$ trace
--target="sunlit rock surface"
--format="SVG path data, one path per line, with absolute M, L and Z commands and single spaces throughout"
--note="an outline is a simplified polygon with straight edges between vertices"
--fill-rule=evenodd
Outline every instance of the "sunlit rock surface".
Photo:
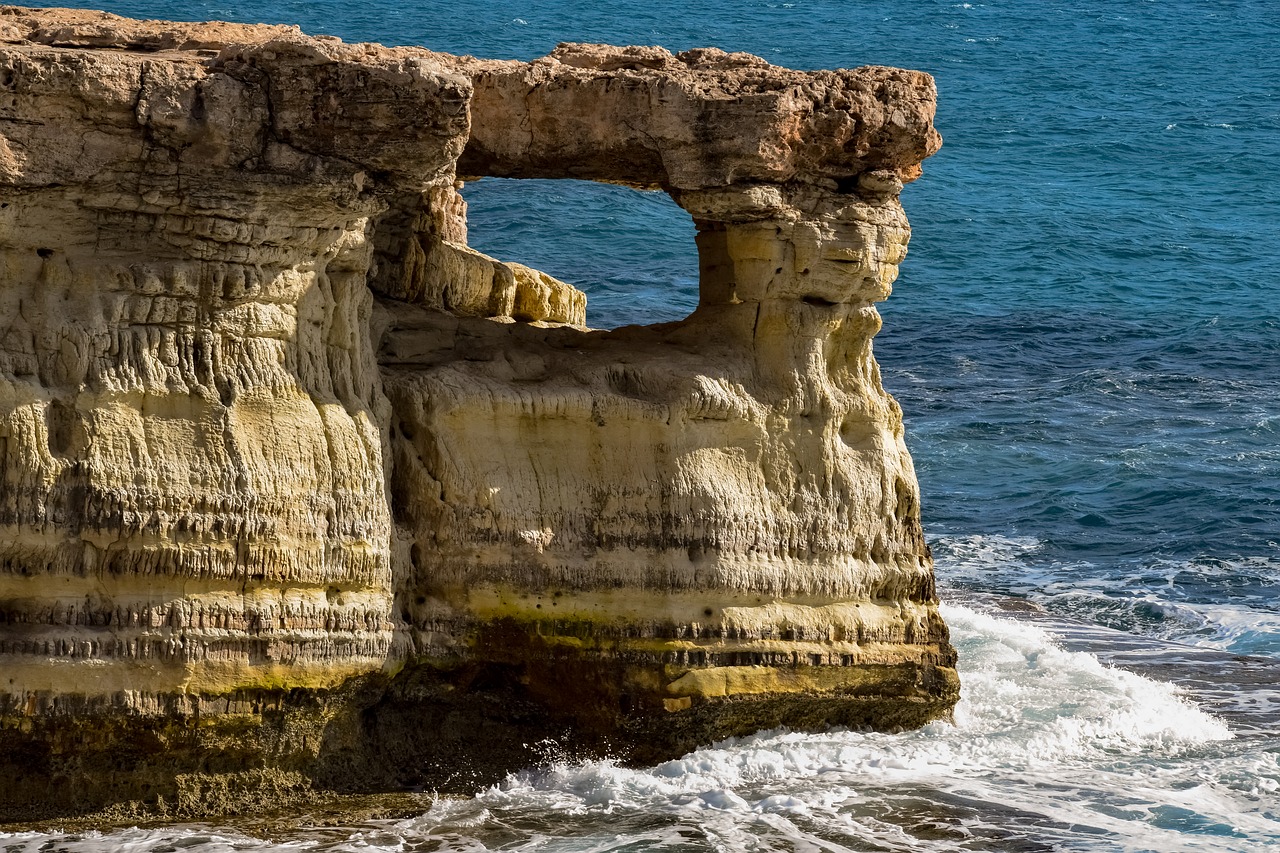
M 0 820 L 121 807 L 155 814 L 200 815 L 280 805 L 315 788 L 376 791 L 416 785 L 463 791 L 535 760 L 539 738 L 646 762 L 757 727 L 914 726 L 947 713 L 958 696 L 953 653 L 940 617 L 898 405 L 883 391 L 870 345 L 910 234 L 897 194 L 937 146 L 932 78 L 886 67 L 802 74 L 744 54 L 567 44 L 534 63 L 500 62 L 306 37 L 291 27 L 139 22 L 93 12 L 0 7 L 0 662 Z M 469 249 L 459 180 L 484 176 L 586 178 L 668 191 L 696 223 L 702 276 L 699 309 L 680 322 L 592 332 L 584 294 L 544 273 Z

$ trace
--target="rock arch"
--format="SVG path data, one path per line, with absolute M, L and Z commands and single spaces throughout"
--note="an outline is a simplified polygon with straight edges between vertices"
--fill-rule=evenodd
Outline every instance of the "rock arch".
M 196 813 L 266 790 L 441 784 L 464 753 L 490 777 L 530 758 L 520 745 L 571 726 L 579 743 L 648 761 L 717 737 L 768 726 L 915 725 L 946 713 L 958 696 L 953 653 L 939 614 L 898 407 L 882 390 L 870 343 L 909 233 L 897 194 L 938 144 L 929 76 L 887 68 L 795 73 L 737 53 L 568 45 L 533 63 L 495 62 L 307 37 L 290 28 L 130 21 L 98 12 L 0 9 L 0 233 L 0 593 L 0 654 L 9 683 L 0 701 L 0 816 L 87 809 L 152 793 Z M 696 221 L 701 264 L 700 307 L 682 323 L 585 332 L 579 293 L 547 276 L 470 250 L 455 180 L 478 175 L 574 177 L 666 190 Z M 482 718 L 485 743 L 469 742 L 466 725 Z M 232 737 L 235 756 L 212 760 Z

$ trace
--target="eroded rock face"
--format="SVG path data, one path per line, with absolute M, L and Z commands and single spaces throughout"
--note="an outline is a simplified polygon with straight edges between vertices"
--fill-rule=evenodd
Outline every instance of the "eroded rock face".
M 132 799 L 181 815 L 250 807 L 261 792 L 473 782 L 532 760 L 527 743 L 572 729 L 576 744 L 649 760 L 763 726 L 912 726 L 946 713 L 958 696 L 953 653 L 941 622 L 898 405 L 882 390 L 870 343 L 910 234 L 897 194 L 938 144 L 929 76 L 885 67 L 802 74 L 741 54 L 568 44 L 534 63 L 494 62 L 306 37 L 293 28 L 130 21 L 101 13 L 0 7 L 0 655 L 8 682 L 0 722 L 5 759 L 0 818 L 74 812 Z M 581 292 L 540 272 L 470 250 L 457 180 L 485 175 L 583 178 L 665 189 L 694 219 L 701 262 L 700 307 L 682 323 L 590 332 Z

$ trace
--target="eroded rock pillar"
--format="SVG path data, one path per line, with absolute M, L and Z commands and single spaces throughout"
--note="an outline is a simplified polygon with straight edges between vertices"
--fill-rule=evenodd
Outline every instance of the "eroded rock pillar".
M 316 789 L 471 788 L 539 759 L 530 744 L 567 733 L 567 748 L 648 762 L 759 727 L 912 726 L 946 714 L 958 696 L 953 653 L 939 615 L 898 408 L 882 389 L 870 344 L 909 234 L 896 193 L 938 146 L 929 76 L 888 68 L 796 73 L 744 54 L 567 44 L 534 63 L 497 62 L 307 37 L 290 28 L 132 21 L 96 12 L 0 7 L 0 664 L 0 818 L 27 819 L 132 802 L 137 814 L 195 816 L 309 799 Z M 694 218 L 703 265 L 700 307 L 680 323 L 590 331 L 580 291 L 532 269 L 471 250 L 456 181 L 483 175 L 584 178 L 668 191 Z

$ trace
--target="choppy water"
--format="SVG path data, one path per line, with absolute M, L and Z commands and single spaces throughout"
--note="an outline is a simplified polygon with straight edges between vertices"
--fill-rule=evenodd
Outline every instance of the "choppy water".
M 1280 765 L 1255 734 L 1233 732 L 1226 723 L 1200 710 L 1165 683 L 1104 666 L 1093 654 L 1064 650 L 1042 629 L 951 604 L 944 610 L 964 662 L 964 695 L 953 724 L 936 723 L 918 731 L 895 735 L 836 730 L 823 734 L 770 732 L 717 744 L 653 768 L 633 770 L 605 762 L 557 761 L 547 768 L 517 775 L 469 800 L 439 802 L 425 814 L 408 820 L 322 831 L 284 842 L 268 842 L 202 826 L 57 836 L 34 833 L 0 839 L 5 853 L 99 853 L 106 847 L 132 853 L 251 850 L 391 851 L 633 851 L 654 849 L 759 851 L 918 850 L 1264 850 L 1277 829 Z
M 955 722 L 903 735 L 763 733 L 642 771 L 567 759 L 408 821 L 312 833 L 275 843 L 193 827 L 80 836 L 0 836 L 0 849 L 93 851 L 348 850 L 870 850 L 1257 851 L 1280 847 L 1280 249 L 1280 16 L 1269 0 L 1007 0 L 984 3 L 907 0 L 478 3 L 195 2 L 88 2 L 134 16 L 300 23 L 307 31 L 498 57 L 533 58 L 565 40 L 723 46 L 803 69 L 878 63 L 924 68 L 938 78 L 944 147 L 903 195 L 915 234 L 876 346 L 886 384 L 904 406 L 933 546 L 961 661 L 964 697 Z M 468 188 L 474 245 L 547 270 L 590 292 L 589 321 L 598 327 L 679 317 L 695 302 L 696 262 L 689 219 L 663 196 L 591 184 L 483 181 Z M 1046 611 L 1018 621 L 992 614 L 1011 600 Z

